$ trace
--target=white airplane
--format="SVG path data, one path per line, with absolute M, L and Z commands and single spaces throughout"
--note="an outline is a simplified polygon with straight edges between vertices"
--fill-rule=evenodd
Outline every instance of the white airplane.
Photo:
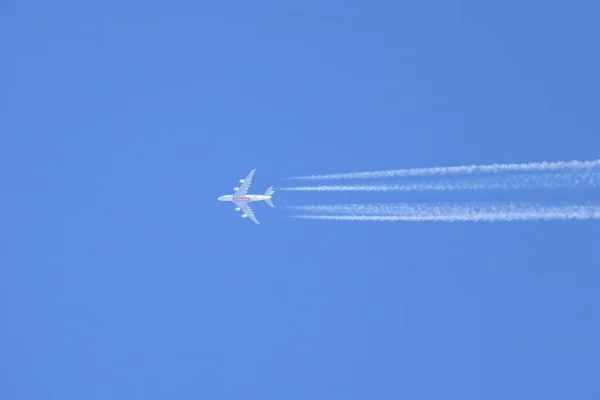
M 248 203 L 255 201 L 265 201 L 270 207 L 274 207 L 274 206 L 271 200 L 272 196 L 275 191 L 270 186 L 263 195 L 257 195 L 247 194 L 252 182 L 253 175 L 256 169 L 252 169 L 245 179 L 240 179 L 239 182 L 241 183 L 240 187 L 234 187 L 234 195 L 223 195 L 217 198 L 220 201 L 226 201 L 233 202 L 236 206 L 235 211 L 243 211 L 242 218 L 249 218 L 258 225 L 260 222 L 256 218 L 252 210 L 249 206 Z

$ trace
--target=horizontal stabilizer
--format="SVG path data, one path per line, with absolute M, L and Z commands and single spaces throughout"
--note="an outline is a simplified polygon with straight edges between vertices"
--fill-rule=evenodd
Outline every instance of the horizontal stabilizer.
M 270 187 L 265 191 L 264 195 L 267 196 L 272 196 L 275 192 L 272 187 Z M 270 199 L 265 199 L 265 201 L 270 207 L 274 207 L 274 206 L 271 199 L 269 198 Z

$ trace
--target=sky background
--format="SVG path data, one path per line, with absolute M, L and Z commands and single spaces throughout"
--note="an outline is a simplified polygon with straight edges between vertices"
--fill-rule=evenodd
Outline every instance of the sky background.
M 275 193 L 275 210 L 262 203 L 253 206 L 261 226 L 239 218 L 232 205 L 215 201 L 255 167 L 254 193 L 290 184 L 284 177 L 306 174 L 470 164 L 597 159 L 600 144 L 599 3 L 595 1 L 340 1 L 106 1 L 98 2 L 6 0 L 0 4 L 0 396 L 1 400 L 53 399 L 287 399 L 600 399 L 600 291 L 600 225 L 597 221 L 486 223 L 367 223 L 291 220 L 282 206 L 319 203 L 440 201 L 492 197 L 488 194 Z M 600 201 L 598 191 L 496 193 L 494 199 Z

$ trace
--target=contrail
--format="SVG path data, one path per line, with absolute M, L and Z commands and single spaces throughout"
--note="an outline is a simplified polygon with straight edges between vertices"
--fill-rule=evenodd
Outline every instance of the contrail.
M 317 192 L 356 191 L 378 192 L 391 191 L 407 192 L 418 191 L 448 191 L 471 190 L 503 190 L 538 189 L 583 188 L 583 187 L 592 188 L 600 186 L 600 172 L 587 172 L 542 174 L 538 173 L 514 176 L 479 179 L 462 182 L 450 181 L 409 183 L 401 184 L 384 184 L 370 185 L 366 184 L 338 185 L 303 186 L 281 188 L 280 190 Z
M 559 171 L 588 169 L 600 166 L 600 159 L 589 161 L 569 161 L 547 162 L 523 163 L 478 165 L 455 166 L 445 167 L 417 168 L 349 173 L 341 173 L 322 175 L 313 175 L 294 177 L 289 179 L 304 180 L 362 179 L 373 178 L 386 178 L 399 177 L 422 176 L 445 175 L 468 175 L 478 173 L 522 172 L 523 171 Z
M 294 218 L 324 220 L 369 221 L 395 221 L 418 222 L 434 221 L 445 222 L 469 222 L 526 221 L 561 220 L 583 220 L 600 219 L 600 205 L 572 205 L 550 206 L 531 203 L 470 203 L 462 204 L 442 203 L 438 204 L 418 203 L 414 204 L 400 203 L 401 204 L 365 205 L 352 204 L 348 205 L 330 205 L 298 206 L 290 208 L 300 211 L 319 213 L 328 213 L 315 215 L 307 214 L 290 216 Z

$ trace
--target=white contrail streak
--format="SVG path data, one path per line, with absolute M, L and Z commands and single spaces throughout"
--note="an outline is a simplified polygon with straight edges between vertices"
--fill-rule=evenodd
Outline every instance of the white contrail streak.
M 438 204 L 416 203 L 418 204 L 360 205 L 323 205 L 290 207 L 296 210 L 317 213 L 329 213 L 313 215 L 309 214 L 290 216 L 294 218 L 324 220 L 369 221 L 399 221 L 424 222 L 428 221 L 451 222 L 468 222 L 525 221 L 560 220 L 581 220 L 600 219 L 600 205 L 575 205 L 547 206 L 529 203 L 498 203 L 494 204 L 478 203 L 456 204 L 447 203 Z
M 418 168 L 378 171 L 373 171 L 349 173 L 341 173 L 321 175 L 312 175 L 296 177 L 290 179 L 303 180 L 352 179 L 381 178 L 444 175 L 456 174 L 461 175 L 468 175 L 478 173 L 522 172 L 525 171 L 560 171 L 588 169 L 600 166 L 600 159 L 589 161 L 569 161 L 547 162 L 522 163 L 459 166 L 422 168 Z
M 591 216 L 589 215 L 554 213 L 547 213 L 541 214 L 537 213 L 527 214 L 526 213 L 515 215 L 488 215 L 484 214 L 473 216 L 392 216 L 366 215 L 299 215 L 291 216 L 292 218 L 322 220 L 366 221 L 389 222 L 479 222 L 520 221 L 579 220 L 600 219 L 600 213 Z
M 401 184 L 380 184 L 372 185 L 364 184 L 340 185 L 301 186 L 283 188 L 279 190 L 294 191 L 323 192 L 350 191 L 363 191 L 372 192 L 395 191 L 405 192 L 420 191 L 448 191 L 471 190 L 507 190 L 530 189 L 558 189 L 563 188 L 600 187 L 600 172 L 587 172 L 577 172 L 570 174 L 565 173 L 543 174 L 538 173 L 515 176 L 480 179 L 463 182 L 450 181 L 409 183 Z

